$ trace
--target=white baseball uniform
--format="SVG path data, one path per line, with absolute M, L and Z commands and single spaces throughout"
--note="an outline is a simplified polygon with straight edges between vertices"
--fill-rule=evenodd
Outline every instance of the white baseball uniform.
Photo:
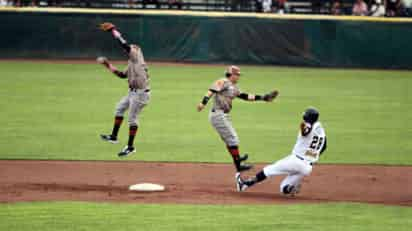
M 298 186 L 301 182 L 304 176 L 308 176 L 312 171 L 312 165 L 318 161 L 320 153 L 322 149 L 325 144 L 326 135 L 324 129 L 319 121 L 311 125 L 306 122 L 306 126 L 311 128 L 310 132 L 306 135 L 302 135 L 300 131 L 295 145 L 290 155 L 268 166 L 264 167 L 263 171 L 266 176 L 270 176 L 288 174 L 283 180 L 280 185 L 280 191 L 282 192 L 284 186 L 289 185 Z

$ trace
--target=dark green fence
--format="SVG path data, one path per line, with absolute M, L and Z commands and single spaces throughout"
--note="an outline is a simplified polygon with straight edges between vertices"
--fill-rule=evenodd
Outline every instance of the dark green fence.
M 375 21 L 291 19 L 248 17 L 226 17 L 150 14 L 69 13 L 20 12 L 0 12 L 0 19 L 2 23 L 0 42 L 0 58 L 94 58 L 102 54 L 116 60 L 125 56 L 110 35 L 97 29 L 97 23 L 110 21 L 117 25 L 128 41 L 138 43 L 142 47 L 147 60 L 205 62 L 214 62 L 313 66 L 342 67 L 392 68 L 412 69 L 412 22 L 383 22 Z

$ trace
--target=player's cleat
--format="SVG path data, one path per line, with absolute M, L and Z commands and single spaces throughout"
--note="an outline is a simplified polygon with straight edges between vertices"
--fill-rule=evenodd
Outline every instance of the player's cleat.
M 237 190 L 239 192 L 246 190 L 248 187 L 243 181 L 241 178 L 239 171 L 237 174 L 236 172 L 235 178 Z
M 119 142 L 117 138 L 114 138 L 110 135 L 101 134 L 100 136 L 102 140 L 106 141 L 110 143 L 115 144 Z
M 288 185 L 284 186 L 283 191 L 283 195 L 291 197 L 295 197 L 297 193 L 298 194 L 299 193 L 301 188 L 301 184 L 297 184 L 299 185 Z
M 136 152 L 136 149 L 134 147 L 126 146 L 122 151 L 118 153 L 118 156 L 121 157 L 125 157 L 130 155 Z
M 248 154 L 244 154 L 244 155 L 239 157 L 239 161 L 242 162 L 247 160 L 248 158 Z
M 253 166 L 254 165 L 244 163 L 240 163 L 238 168 L 237 169 L 238 172 L 246 171 L 251 169 Z

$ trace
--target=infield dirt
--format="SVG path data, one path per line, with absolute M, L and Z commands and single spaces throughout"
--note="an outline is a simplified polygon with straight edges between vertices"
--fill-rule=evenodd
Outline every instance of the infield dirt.
M 233 166 L 229 164 L 187 163 L 121 161 L 46 161 L 4 160 L 0 163 L 0 202 L 43 201 L 86 201 L 140 203 L 231 204 L 264 204 L 297 203 L 350 202 L 360 202 L 412 206 L 412 166 L 331 165 L 315 165 L 311 176 L 304 179 L 301 193 L 294 198 L 287 198 L 279 194 L 279 183 L 282 177 L 274 177 L 244 192 L 236 192 Z M 128 185 L 145 182 L 160 184 L 166 186 L 166 191 L 149 193 L 128 191 Z M 259 164 L 243 176 L 251 176 L 265 165 Z

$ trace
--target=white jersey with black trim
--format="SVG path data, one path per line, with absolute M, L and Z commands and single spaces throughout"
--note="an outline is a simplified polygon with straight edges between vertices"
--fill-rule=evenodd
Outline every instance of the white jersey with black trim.
M 317 162 L 319 158 L 320 153 L 325 143 L 325 139 L 326 135 L 324 129 L 319 121 L 313 124 L 311 131 L 307 135 L 303 136 L 300 131 L 295 145 L 293 149 L 292 154 L 304 159 L 312 163 Z M 307 126 L 311 126 L 308 123 Z

